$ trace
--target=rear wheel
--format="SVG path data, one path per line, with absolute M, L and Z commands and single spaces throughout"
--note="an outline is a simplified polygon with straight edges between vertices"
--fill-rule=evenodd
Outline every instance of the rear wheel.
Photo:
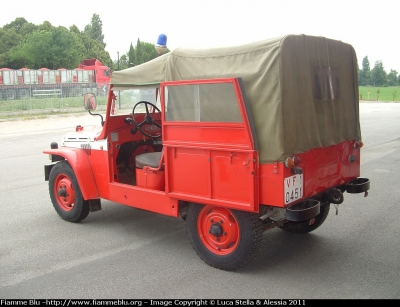
M 326 203 L 328 204 L 322 205 L 320 207 L 320 212 L 317 216 L 312 219 L 300 222 L 288 222 L 284 224 L 281 228 L 282 230 L 293 233 L 302 234 L 308 233 L 316 229 L 323 224 L 323 223 L 326 219 L 330 210 L 330 203 Z
M 19 95 L 20 99 L 25 99 L 29 98 L 30 94 L 28 90 L 26 89 L 22 89 L 21 91 L 20 89 Z
M 8 91 L 7 89 L 6 96 L 8 100 L 14 100 L 16 97 L 16 91 L 14 90 L 9 89 Z
M 187 231 L 190 242 L 194 249 L 201 259 L 209 265 L 220 269 L 229 271 L 239 269 L 254 259 L 260 249 L 262 237 L 262 225 L 258 214 L 233 210 L 225 208 L 195 204 L 190 204 L 188 209 L 186 222 L 187 224 Z
M 49 176 L 49 192 L 54 208 L 61 218 L 70 222 L 78 222 L 86 218 L 89 213 L 89 201 L 84 200 L 75 175 L 70 165 L 65 161 L 61 161 L 54 165 Z

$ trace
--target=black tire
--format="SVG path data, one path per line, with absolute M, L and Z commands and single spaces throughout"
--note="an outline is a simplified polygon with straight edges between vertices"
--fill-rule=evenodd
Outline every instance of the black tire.
M 323 224 L 327 217 L 330 210 L 330 203 L 326 203 L 328 204 L 321 205 L 320 208 L 320 213 L 314 218 L 306 221 L 298 222 L 291 222 L 291 221 L 284 224 L 281 228 L 283 231 L 299 234 L 305 234 L 315 230 L 316 229 Z
M 258 214 L 228 209 L 219 207 L 207 206 L 191 203 L 188 209 L 186 223 L 188 238 L 193 248 L 201 259 L 210 266 L 223 270 L 230 271 L 236 270 L 251 262 L 260 250 L 262 238 L 262 225 Z
M 77 222 L 81 221 L 87 217 L 89 213 L 89 201 L 84 200 L 75 175 L 70 165 L 65 161 L 61 161 L 56 163 L 51 170 L 49 177 L 49 194 L 54 207 L 59 216 L 63 219 L 70 222 Z
M 16 99 L 16 91 L 12 90 L 10 90 L 10 89 L 6 91 L 6 94 L 7 100 L 12 100 Z
M 30 97 L 30 93 L 29 90 L 25 89 L 21 89 L 19 92 L 19 95 L 20 99 L 28 99 Z

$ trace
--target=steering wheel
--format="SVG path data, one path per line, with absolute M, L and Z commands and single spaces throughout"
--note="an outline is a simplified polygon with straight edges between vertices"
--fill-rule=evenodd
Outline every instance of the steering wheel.
M 153 104 L 147 101 L 141 101 L 136 103 L 133 109 L 132 113 L 133 121 L 137 128 L 141 134 L 155 139 L 160 137 L 162 133 L 160 132 L 155 133 L 151 134 L 147 131 L 157 131 L 162 129 L 161 125 L 155 121 L 154 116 L 160 120 L 161 120 L 161 111 Z M 136 108 L 140 109 L 141 105 L 144 105 L 146 113 L 142 122 L 138 123 L 136 118 L 135 113 Z M 149 110 L 149 105 L 151 108 L 151 113 Z

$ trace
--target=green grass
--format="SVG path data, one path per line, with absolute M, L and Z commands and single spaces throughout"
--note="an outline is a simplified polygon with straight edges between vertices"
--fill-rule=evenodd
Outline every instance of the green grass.
M 382 87 L 364 86 L 360 86 L 359 89 L 359 96 L 360 100 L 371 101 L 381 101 L 396 102 L 400 102 L 400 86 L 394 87 Z
M 5 111 L 17 111 L 32 110 L 53 109 L 76 108 L 83 107 L 83 97 L 71 97 L 67 98 L 53 97 L 49 97 L 47 98 L 30 98 L 22 100 L 0 100 L 0 112 Z M 98 105 L 106 105 L 107 97 L 101 96 L 96 97 Z
M 85 111 L 83 104 L 83 97 L 71 97 L 67 98 L 57 97 L 47 97 L 45 98 L 31 98 L 20 100 L 0 100 L 0 119 L 18 117 L 22 118 L 34 115 L 43 116 L 43 114 L 53 114 L 64 113 L 81 112 Z M 98 108 L 106 105 L 107 97 L 103 96 L 96 96 Z

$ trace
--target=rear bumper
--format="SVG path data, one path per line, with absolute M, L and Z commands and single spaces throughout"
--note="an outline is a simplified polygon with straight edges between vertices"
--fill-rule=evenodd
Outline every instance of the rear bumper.
M 370 182 L 368 178 L 356 178 L 356 179 L 352 181 L 345 186 L 347 192 L 350 193 L 354 194 L 357 193 L 362 193 L 367 192 L 370 188 Z
M 288 220 L 291 221 L 296 221 L 296 222 L 308 220 L 313 218 L 319 214 L 320 212 L 320 202 L 316 200 L 310 199 L 309 199 L 302 202 L 296 204 L 286 209 L 286 215 Z
M 361 193 L 365 193 L 366 197 L 370 188 L 370 182 L 368 178 L 356 178 L 344 186 L 344 188 L 333 188 L 326 192 L 324 198 L 318 198 L 323 202 L 327 202 L 337 204 L 343 203 L 343 192 L 347 192 L 352 194 Z M 313 199 L 308 199 L 287 208 L 286 211 L 287 220 L 297 222 L 302 221 L 309 220 L 317 216 L 320 212 L 320 201 Z

